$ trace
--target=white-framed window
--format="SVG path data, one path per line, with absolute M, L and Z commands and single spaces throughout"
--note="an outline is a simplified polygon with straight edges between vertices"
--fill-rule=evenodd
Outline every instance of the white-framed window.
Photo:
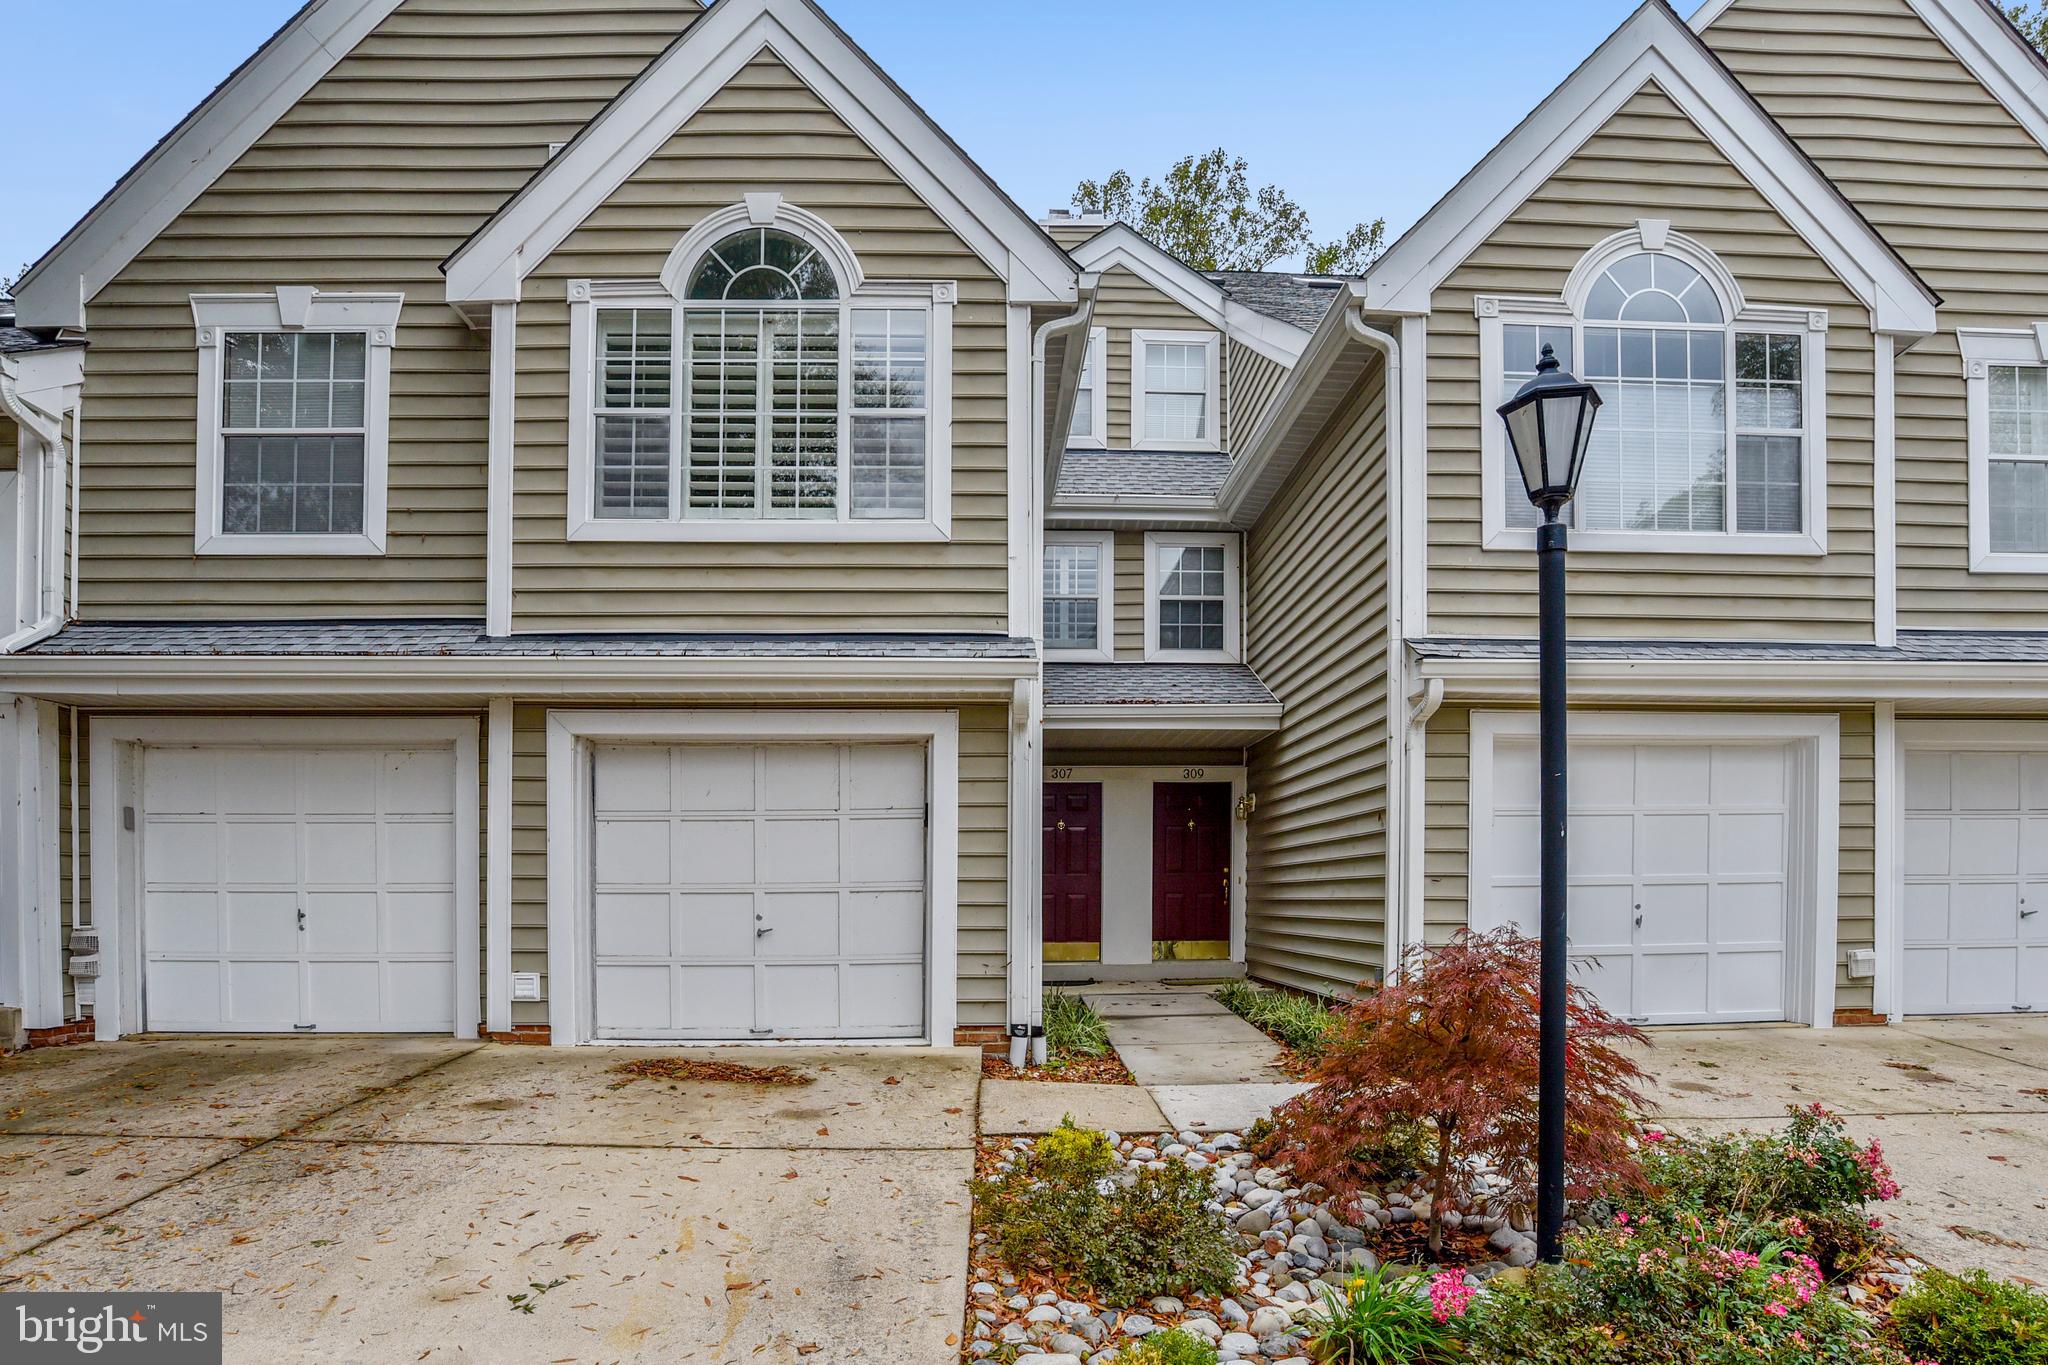
M 1240 656 L 1239 599 L 1239 537 L 1230 533 L 1148 532 L 1145 539 L 1146 571 L 1145 606 L 1146 656 L 1147 660 L 1205 662 L 1236 661 Z
M 1067 443 L 1069 448 L 1104 448 L 1107 440 L 1107 328 L 1090 329 L 1087 348 L 1081 373 Z
M 396 293 L 328 293 L 301 286 L 283 286 L 268 294 L 191 296 L 198 350 L 195 551 L 211 555 L 376 555 L 385 551 L 391 351 L 404 296 Z
M 1970 569 L 1978 573 L 2048 573 L 2048 321 L 2026 331 L 1964 329 L 1957 333 L 1964 364 L 1968 434 Z
M 569 287 L 572 357 L 569 534 L 571 539 L 932 540 L 950 535 L 951 283 L 868 282 L 844 241 L 820 220 L 768 194 L 709 216 L 679 243 L 659 281 L 572 281 Z
M 1048 661 L 1112 662 L 1114 657 L 1114 540 L 1110 532 L 1047 532 L 1044 550 L 1042 591 L 1043 607 L 1043 648 Z
M 1826 314 L 1823 310 L 1753 306 L 1711 252 L 1647 223 L 1600 244 L 1581 261 L 1561 299 L 1478 298 L 1482 386 L 1482 508 L 1486 548 L 1528 548 L 1541 515 L 1529 503 L 1494 409 L 1531 377 L 1546 345 L 1564 368 L 1597 385 L 1603 399 L 1577 495 L 1564 512 L 1577 548 L 1651 552 L 1822 554 L 1826 545 Z
M 1211 332 L 1134 330 L 1131 335 L 1132 359 L 1132 448 L 1186 451 L 1219 451 L 1219 334 Z

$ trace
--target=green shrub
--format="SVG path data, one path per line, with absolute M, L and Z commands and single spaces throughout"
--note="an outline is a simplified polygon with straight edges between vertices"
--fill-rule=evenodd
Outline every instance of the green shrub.
M 1176 1328 L 1150 1334 L 1136 1342 L 1124 1347 L 1115 1358 L 1117 1365 L 1217 1365 L 1220 1356 L 1216 1347 L 1197 1335 Z
M 1214 997 L 1227 1008 L 1262 1030 L 1274 1035 L 1296 1052 L 1312 1057 L 1320 1054 L 1335 1020 L 1335 1014 L 1326 1001 L 1319 997 L 1260 987 L 1244 981 L 1232 981 L 1218 990 Z
M 1781 1132 L 1764 1134 L 1743 1132 L 1719 1137 L 1683 1138 L 1651 1128 L 1646 1133 L 1643 1173 L 1656 1192 L 1647 1208 L 1663 1208 L 1749 1221 L 1791 1240 L 1820 1259 L 1831 1275 L 1861 1263 L 1875 1246 L 1879 1221 L 1869 1215 L 1867 1203 L 1895 1198 L 1899 1190 L 1876 1139 L 1864 1147 L 1848 1135 L 1844 1121 L 1818 1105 L 1791 1108 L 1791 1120 Z
M 1043 997 L 1043 1018 L 1050 1058 L 1056 1061 L 1069 1057 L 1099 1057 L 1107 1054 L 1110 1048 L 1106 1027 L 1101 1019 L 1082 997 L 1058 990 L 1047 990 Z
M 2048 1365 L 2048 1297 L 2020 1285 L 1997 1280 L 1978 1269 L 1961 1276 L 1929 1269 L 1892 1305 L 1891 1316 L 1901 1344 L 1915 1358 L 1927 1357 L 1944 1365 Z
M 1785 1242 L 1756 1242 L 1756 1224 L 1707 1220 L 1689 1212 L 1643 1222 L 1623 1212 L 1613 1228 L 1570 1237 L 1561 1264 L 1535 1267 L 1520 1281 L 1500 1279 L 1454 1324 L 1470 1365 L 1907 1365 L 1898 1351 L 1874 1337 L 1867 1321 L 1826 1289 L 1818 1262 Z
M 1350 1279 L 1341 1293 L 1324 1284 L 1316 1285 L 1320 1301 L 1313 1316 L 1309 1342 L 1315 1359 L 1327 1365 L 1430 1365 L 1453 1358 L 1446 1324 L 1453 1314 L 1452 1305 L 1462 1311 L 1468 1292 L 1459 1290 L 1451 1294 L 1433 1284 L 1434 1298 L 1425 1301 L 1407 1279 L 1392 1278 L 1381 1268 Z M 1459 1272 L 1446 1272 L 1448 1286 L 1463 1281 Z
M 1088 1287 L 1111 1300 L 1125 1302 L 1161 1295 L 1224 1292 L 1231 1285 L 1237 1266 L 1231 1235 L 1222 1219 L 1203 1207 L 1213 1191 L 1210 1176 L 1176 1161 L 1159 1168 L 1123 1169 L 1102 1133 L 1078 1127 L 1069 1118 L 993 1178 L 973 1183 L 976 1217 L 1005 1261 L 1015 1269 L 1038 1268 L 1062 1282 Z
M 1395 1121 L 1376 1133 L 1369 1133 L 1354 1151 L 1353 1158 L 1361 1175 L 1371 1181 L 1381 1183 L 1404 1179 L 1432 1170 L 1435 1162 L 1435 1144 L 1429 1125 L 1411 1120 Z

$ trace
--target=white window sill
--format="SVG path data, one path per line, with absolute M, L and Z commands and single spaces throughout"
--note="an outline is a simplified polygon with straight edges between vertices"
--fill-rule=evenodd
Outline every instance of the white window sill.
M 950 529 L 929 520 L 916 521 L 732 520 L 645 521 L 592 519 L 570 526 L 567 539 L 574 541 L 623 542 L 847 543 L 870 542 L 931 543 L 950 541 Z
M 1082 436 L 1070 435 L 1065 448 L 1072 450 L 1107 450 L 1107 442 L 1105 438 L 1094 436 Z
M 1970 572 L 1974 574 L 2022 574 L 2033 575 L 2048 574 L 2048 554 L 2005 552 L 1992 552 L 1972 556 Z
M 1046 663 L 1113 663 L 1114 659 L 1110 651 L 1104 648 L 1081 649 L 1046 648 L 1043 656 Z
M 1145 662 L 1174 663 L 1239 663 L 1237 655 L 1227 650 L 1176 650 L 1148 649 L 1145 658 Z
M 199 555 L 279 557 L 332 556 L 376 557 L 386 553 L 382 538 L 368 535 L 292 534 L 228 534 L 224 533 L 197 540 L 194 552 Z
M 1183 441 L 1175 441 L 1159 439 L 1134 439 L 1130 447 L 1133 451 L 1162 451 L 1185 453 L 1221 452 L 1222 448 L 1219 442 L 1212 438 Z
M 1666 532 L 1629 532 L 1586 530 L 1569 529 L 1569 546 L 1572 551 L 1649 554 L 1823 557 L 1827 552 L 1824 541 L 1812 535 L 1778 535 Z M 1484 550 L 1534 550 L 1536 538 L 1534 528 L 1501 528 L 1485 538 Z

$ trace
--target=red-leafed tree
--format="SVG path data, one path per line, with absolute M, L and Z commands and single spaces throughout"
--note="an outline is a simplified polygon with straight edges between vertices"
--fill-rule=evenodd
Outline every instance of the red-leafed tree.
M 1428 1243 L 1433 1255 L 1441 1255 L 1441 1214 L 1454 1206 L 1452 1186 L 1474 1157 L 1486 1157 L 1509 1183 L 1510 1197 L 1526 1206 L 1533 1191 L 1537 1138 L 1540 945 L 1509 927 L 1482 935 L 1465 932 L 1442 947 L 1414 949 L 1402 974 L 1346 1008 L 1311 1079 L 1317 1085 L 1276 1112 L 1277 1135 L 1300 1176 L 1354 1197 L 1369 1177 L 1353 1158 L 1363 1143 L 1406 1124 L 1427 1124 L 1435 1147 Z M 1618 1045 L 1646 1041 L 1641 1031 L 1601 1009 L 1584 987 L 1573 984 L 1568 995 L 1567 1191 L 1573 1199 L 1641 1183 L 1632 1141 L 1644 1072 Z

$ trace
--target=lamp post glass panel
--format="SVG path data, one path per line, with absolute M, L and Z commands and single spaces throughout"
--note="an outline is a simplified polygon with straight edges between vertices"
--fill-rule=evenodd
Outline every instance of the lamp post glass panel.
M 1565 1204 L 1567 993 L 1567 764 L 1565 526 L 1559 514 L 1575 493 L 1601 399 L 1596 389 L 1562 370 L 1550 345 L 1544 345 L 1535 376 L 1498 409 L 1530 499 L 1545 515 L 1537 533 L 1540 635 L 1539 664 L 1541 801 L 1540 998 L 1537 1242 L 1539 1259 L 1553 1263 L 1560 1258 Z

